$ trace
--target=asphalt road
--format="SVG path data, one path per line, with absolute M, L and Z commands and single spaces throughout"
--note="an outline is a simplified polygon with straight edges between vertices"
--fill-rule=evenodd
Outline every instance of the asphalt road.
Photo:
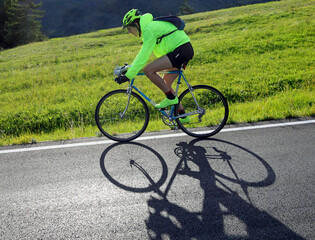
M 113 143 L 104 139 L 88 139 L 54 143 L 45 143 L 32 146 L 0 148 L 0 239 L 265 239 L 315 239 L 315 206 L 314 202 L 315 166 L 315 122 L 306 124 L 253 129 L 226 129 L 211 139 L 198 140 L 176 132 L 163 132 L 163 137 L 157 138 L 149 134 L 135 142 L 124 144 Z

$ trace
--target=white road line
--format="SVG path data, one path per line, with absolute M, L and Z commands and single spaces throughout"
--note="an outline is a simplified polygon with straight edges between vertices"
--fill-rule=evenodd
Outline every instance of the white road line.
M 102 141 L 86 142 L 69 144 L 55 145 L 37 147 L 21 148 L 4 150 L 0 150 L 0 154 L 13 153 L 25 152 L 34 151 L 38 151 L 56 149 L 67 148 L 98 145 L 105 144 L 114 143 L 114 141 L 110 140 L 104 140 L 106 141 Z M 220 133 L 227 132 L 240 131 L 258 129 L 289 126 L 315 123 L 315 120 L 305 120 L 307 121 L 290 122 L 273 124 L 263 125 L 248 126 L 244 127 L 231 128 L 227 128 L 220 131 Z M 157 139 L 169 138 L 185 136 L 187 135 L 184 133 L 177 133 L 175 134 L 169 134 L 152 136 L 140 137 L 134 141 L 141 141 Z

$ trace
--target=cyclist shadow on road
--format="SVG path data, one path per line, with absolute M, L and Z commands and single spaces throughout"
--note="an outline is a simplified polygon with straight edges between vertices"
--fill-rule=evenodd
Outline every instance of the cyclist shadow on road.
M 130 164 L 136 168 L 141 175 L 149 181 L 149 187 L 134 186 L 130 187 L 121 180 L 113 180 L 105 164 L 101 165 L 104 175 L 113 183 L 126 190 L 136 192 L 145 192 L 152 191 L 156 192 L 148 200 L 149 217 L 145 220 L 149 239 L 281 239 L 304 239 L 266 212 L 258 209 L 252 202 L 249 192 L 251 188 L 267 187 L 275 182 L 275 173 L 267 162 L 256 154 L 241 146 L 221 140 L 214 139 L 194 140 L 189 143 L 183 142 L 178 144 L 174 151 L 179 161 L 167 184 L 165 190 L 160 190 L 167 177 L 167 166 L 162 156 L 152 149 L 141 144 L 133 145 L 152 153 L 155 158 L 155 164 L 159 163 L 161 171 L 156 175 L 156 166 L 154 167 L 155 171 L 137 161 L 132 161 L 135 157 L 130 158 Z M 190 183 L 198 182 L 200 188 L 196 190 L 195 185 L 189 186 L 184 186 L 186 190 L 191 190 L 191 194 L 188 193 L 186 199 L 178 199 L 171 194 L 178 189 L 170 191 L 175 182 L 188 177 Z M 201 206 L 197 211 L 186 207 L 188 201 L 194 201 L 194 195 L 200 191 L 203 195 Z M 106 149 L 103 155 L 103 162 L 107 153 Z

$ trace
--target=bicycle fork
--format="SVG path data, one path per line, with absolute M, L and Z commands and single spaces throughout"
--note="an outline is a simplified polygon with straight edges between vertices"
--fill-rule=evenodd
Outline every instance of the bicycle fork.
M 123 112 L 121 113 L 120 111 L 119 116 L 121 119 L 124 117 L 124 116 L 129 106 L 131 96 L 131 92 L 132 88 L 130 87 L 128 87 L 126 93 L 127 96 L 128 94 L 128 98 L 126 106 Z

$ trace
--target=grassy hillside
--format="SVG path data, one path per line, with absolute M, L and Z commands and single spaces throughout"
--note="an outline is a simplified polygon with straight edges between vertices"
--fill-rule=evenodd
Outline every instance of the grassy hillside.
M 288 0 L 228 9 L 185 16 L 186 28 L 195 49 L 195 56 L 185 73 L 192 84 L 209 84 L 219 89 L 228 99 L 230 107 L 229 123 L 258 121 L 262 120 L 287 118 L 299 116 L 313 116 L 315 112 L 314 69 L 315 58 L 314 43 L 315 28 L 314 19 L 315 5 L 313 0 Z M 109 91 L 127 86 L 120 86 L 113 82 L 113 70 L 116 64 L 131 63 L 141 46 L 140 40 L 117 28 L 64 38 L 51 39 L 45 42 L 31 44 L 0 52 L 0 145 L 35 141 L 63 139 L 86 136 L 96 136 L 98 130 L 94 122 L 94 110 L 99 98 Z M 144 76 L 136 81 L 139 87 L 157 102 L 164 97 Z M 148 130 L 160 130 L 166 127 L 152 109 L 152 113 Z

